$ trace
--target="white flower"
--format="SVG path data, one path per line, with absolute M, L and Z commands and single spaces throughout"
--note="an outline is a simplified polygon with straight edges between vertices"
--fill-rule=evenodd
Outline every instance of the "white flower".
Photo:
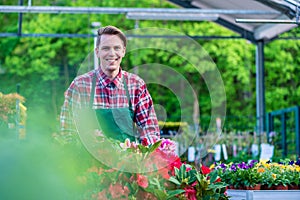
M 131 147 L 130 139 L 128 138 L 126 138 L 124 142 L 125 143 L 120 143 L 120 146 L 121 148 L 126 150 L 127 149 Z

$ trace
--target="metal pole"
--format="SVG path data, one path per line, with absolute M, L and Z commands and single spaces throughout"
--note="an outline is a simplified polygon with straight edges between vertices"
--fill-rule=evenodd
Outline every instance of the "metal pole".
M 296 142 L 296 151 L 299 158 L 300 156 L 300 129 L 299 125 L 300 123 L 299 108 L 300 110 L 299 106 L 296 106 L 295 113 L 295 126 Z
M 99 62 L 98 58 L 96 54 L 96 50 L 95 50 L 97 46 L 97 42 L 98 28 L 102 27 L 101 26 L 101 23 L 99 22 L 92 22 L 92 24 L 93 30 L 92 30 L 94 37 L 94 69 L 98 68 L 99 64 Z
M 256 106 L 257 126 L 257 133 L 259 137 L 259 146 L 261 143 L 261 134 L 263 133 L 265 129 L 264 125 L 265 115 L 265 105 L 264 76 L 264 42 L 262 41 L 258 41 L 256 48 Z
M 16 102 L 16 114 L 15 118 L 16 128 L 16 137 L 19 138 L 20 122 L 20 101 L 17 97 Z M 16 86 L 17 95 L 18 94 L 20 94 L 20 86 L 19 82 Z
M 287 141 L 286 134 L 286 112 L 282 112 L 281 117 L 281 129 L 282 143 L 282 147 L 283 153 L 282 151 L 282 156 L 285 157 L 287 156 L 287 143 L 286 139 Z
M 21 36 L 22 32 L 22 15 L 24 14 L 20 13 L 19 12 L 18 19 L 18 36 Z M 19 0 L 19 5 L 22 6 L 23 4 L 23 0 Z
M 272 15 L 281 13 L 277 11 L 255 10 L 240 10 L 218 9 L 206 9 L 190 8 L 186 9 L 176 8 L 133 8 L 125 7 L 121 8 L 113 7 L 78 7 L 56 6 L 4 6 L 0 5 L 0 13 L 59 13 L 82 14 L 86 13 L 109 14 L 124 14 L 129 12 L 142 13 L 172 13 L 176 15 L 184 13 L 189 14 L 197 14 L 195 13 L 204 14 L 215 14 L 248 15 Z

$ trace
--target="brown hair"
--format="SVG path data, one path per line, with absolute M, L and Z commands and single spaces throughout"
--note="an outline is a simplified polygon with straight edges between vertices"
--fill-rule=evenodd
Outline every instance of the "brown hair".
M 96 42 L 97 48 L 100 45 L 101 35 L 107 34 L 108 35 L 116 35 L 122 40 L 125 47 L 126 47 L 127 44 L 127 40 L 125 34 L 119 29 L 113 26 L 107 26 L 105 27 L 99 28 L 97 32 L 98 33 L 97 37 L 97 41 Z

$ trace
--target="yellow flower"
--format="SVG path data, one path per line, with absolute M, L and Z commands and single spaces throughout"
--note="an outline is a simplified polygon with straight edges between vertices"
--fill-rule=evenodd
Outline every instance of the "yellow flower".
M 276 174 L 272 174 L 272 177 L 275 181 L 276 177 Z
M 265 169 L 261 167 L 257 169 L 257 172 L 261 173 L 265 172 Z
M 207 152 L 210 153 L 215 153 L 217 152 L 213 149 L 208 149 Z

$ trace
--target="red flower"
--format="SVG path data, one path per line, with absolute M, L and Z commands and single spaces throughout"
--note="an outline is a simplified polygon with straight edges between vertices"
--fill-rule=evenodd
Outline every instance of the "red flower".
M 147 177 L 139 174 L 137 174 L 137 183 L 140 187 L 145 188 L 149 187 L 148 186 L 148 181 Z
M 202 174 L 204 174 L 205 175 L 210 173 L 212 171 L 209 169 L 210 168 L 203 165 L 201 167 Z
M 174 169 L 175 167 L 179 169 L 180 169 L 180 168 L 182 164 L 182 163 L 179 157 L 175 156 L 177 157 L 174 156 L 173 158 L 169 159 L 170 160 L 169 169 L 171 171 L 172 175 L 175 175 Z
M 146 139 L 148 138 L 144 138 L 141 143 L 142 143 L 143 146 L 148 146 L 149 144 L 148 140 Z
M 196 191 L 193 187 L 189 186 L 188 185 L 185 189 L 184 187 L 185 193 L 185 195 L 188 200 L 197 200 L 196 195 Z
M 214 182 L 221 182 L 221 178 L 220 177 Z

